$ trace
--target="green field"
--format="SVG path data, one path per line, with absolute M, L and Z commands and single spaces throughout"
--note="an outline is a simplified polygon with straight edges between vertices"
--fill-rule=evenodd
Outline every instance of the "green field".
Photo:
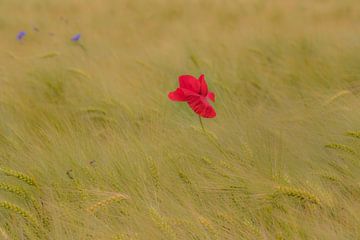
M 320 240 L 360 240 L 360 2 L 356 0 L 173 0 L 1 0 L 0 8 L 0 239 L 89 240 L 192 240 L 230 239 L 269 240 L 309 239 Z M 216 118 L 203 119 L 205 131 L 201 128 L 198 116 L 184 103 L 171 102 L 167 95 L 178 86 L 178 75 L 205 75 L 210 90 L 216 93 Z M 15 38 L 20 31 L 27 31 L 26 36 L 20 41 Z M 77 33 L 82 34 L 78 43 L 70 40 Z

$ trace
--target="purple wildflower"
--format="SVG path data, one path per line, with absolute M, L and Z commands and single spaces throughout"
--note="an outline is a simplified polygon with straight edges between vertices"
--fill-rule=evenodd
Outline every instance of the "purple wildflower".
M 78 42 L 81 36 L 81 34 L 77 34 L 71 38 L 71 41 L 76 42 Z
M 26 33 L 25 31 L 20 31 L 17 36 L 18 37 L 16 37 L 19 42 L 21 40 L 25 37 Z

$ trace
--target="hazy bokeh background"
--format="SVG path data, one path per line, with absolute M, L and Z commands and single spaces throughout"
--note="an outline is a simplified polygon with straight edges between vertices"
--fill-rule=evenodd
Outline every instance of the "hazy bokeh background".
M 359 199 L 360 195 L 359 133 L 360 47 L 360 2 L 353 0 L 223 0 L 147 1 L 107 0 L 1 0 L 0 8 L 0 239 L 294 239 L 357 239 L 360 235 Z M 217 118 L 203 120 L 207 133 L 202 132 L 198 118 L 186 104 L 170 102 L 166 94 L 177 87 L 177 77 L 182 74 L 205 75 L 210 89 L 216 93 Z M 77 44 L 69 40 L 78 32 L 82 36 Z M 19 42 L 16 37 L 19 31 L 27 31 L 26 36 Z M 33 180 L 37 186 L 28 185 Z

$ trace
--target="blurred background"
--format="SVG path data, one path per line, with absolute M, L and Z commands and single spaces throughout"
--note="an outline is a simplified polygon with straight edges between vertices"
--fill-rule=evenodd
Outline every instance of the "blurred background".
M 360 122 L 359 101 L 360 77 L 360 2 L 356 0 L 151 0 L 147 1 L 115 0 L 1 0 L 0 8 L 0 239 L 290 239 L 357 239 L 360 235 L 359 199 L 360 193 L 359 147 L 358 143 Z M 170 102 L 166 95 L 178 86 L 178 76 L 184 74 L 205 75 L 210 91 L 215 91 L 217 118 L 204 120 L 205 132 L 201 129 L 198 117 L 185 104 Z M 16 39 L 20 31 L 27 32 L 21 39 Z M 80 33 L 78 40 L 71 39 Z

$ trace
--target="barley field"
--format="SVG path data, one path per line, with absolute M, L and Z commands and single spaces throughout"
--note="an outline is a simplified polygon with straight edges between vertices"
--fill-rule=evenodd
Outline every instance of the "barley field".
M 9 240 L 25 239 L 64 240 L 214 240 L 289 240 L 293 239 L 326 240 L 360 240 L 360 2 L 356 0 L 38 0 L 1 0 L 0 8 L 0 239 Z M 211 103 L 218 115 L 214 118 L 202 118 L 203 129 L 197 115 L 186 104 L 170 101 L 167 94 L 178 87 L 178 76 L 187 74 L 198 77 L 204 73 L 209 89 L 216 94 L 216 103 Z

